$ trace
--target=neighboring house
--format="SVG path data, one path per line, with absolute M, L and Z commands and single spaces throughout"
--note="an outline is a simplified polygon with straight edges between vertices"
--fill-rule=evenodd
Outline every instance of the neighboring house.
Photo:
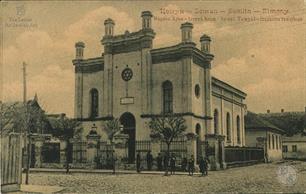
M 285 132 L 269 122 L 260 116 L 254 113 L 250 112 L 247 112 L 249 113 L 245 116 L 246 132 L 246 145 L 252 147 L 263 147 L 265 150 L 266 160 L 269 161 L 273 161 L 282 159 L 282 136 Z
M 304 134 L 296 134 L 290 137 L 284 136 L 283 139 L 283 144 L 282 148 L 283 152 L 283 157 L 286 159 L 295 159 L 306 160 L 306 135 Z
M 27 155 L 25 143 L 29 140 L 25 141 L 24 134 L 30 132 L 31 136 L 31 154 L 30 167 L 41 167 L 42 162 L 49 163 L 55 161 L 59 161 L 59 155 L 60 151 L 59 147 L 59 140 L 56 138 L 52 138 L 52 135 L 55 135 L 57 131 L 52 127 L 52 121 L 62 115 L 46 115 L 44 111 L 39 104 L 36 94 L 33 99 L 26 102 L 27 107 L 23 102 L 7 102 L 1 104 L 1 135 L 4 135 L 12 133 L 21 134 L 22 138 L 21 144 L 23 156 L 23 162 L 22 166 L 26 167 Z M 54 140 L 58 143 L 54 146 Z M 59 149 L 54 149 L 54 147 L 58 148 Z
M 82 124 L 84 130 L 82 134 L 84 141 L 93 129 L 104 141 L 108 140 L 104 129 L 105 122 L 114 118 L 119 118 L 123 128 L 123 132 L 129 136 L 128 152 L 129 161 L 134 161 L 138 143 L 145 141 L 150 141 L 150 130 L 147 124 L 151 118 L 159 117 L 165 114 L 172 114 L 181 116 L 185 119 L 188 133 L 196 133 L 203 142 L 206 134 L 212 134 L 225 136 L 225 146 L 245 146 L 244 129 L 244 117 L 246 109 L 245 101 L 246 93 L 218 79 L 211 76 L 211 69 L 215 67 L 211 63 L 214 57 L 210 52 L 210 46 L 211 38 L 206 35 L 201 36 L 198 47 L 192 35 L 193 24 L 187 22 L 180 25 L 182 39 L 177 44 L 161 48 L 153 48 L 155 35 L 152 25 L 152 15 L 150 11 L 144 11 L 141 16 L 142 28 L 135 32 L 126 32 L 120 35 L 114 34 L 115 22 L 111 19 L 104 20 L 105 32 L 100 43 L 104 46 L 104 54 L 95 58 L 84 58 L 83 54 L 85 46 L 83 42 L 76 43 L 76 58 L 72 61 L 75 68 L 75 116 Z M 188 154 L 196 156 L 201 146 L 190 146 Z

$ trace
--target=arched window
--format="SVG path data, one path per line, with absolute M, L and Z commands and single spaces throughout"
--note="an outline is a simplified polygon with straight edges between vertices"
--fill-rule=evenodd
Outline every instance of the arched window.
M 231 114 L 227 113 L 226 118 L 226 122 L 227 136 L 227 141 L 230 142 L 231 140 L 231 120 L 230 115 Z
M 218 126 L 219 118 L 218 111 L 216 108 L 214 111 L 214 134 L 218 134 L 219 130 L 219 124 Z
M 99 95 L 97 89 L 91 89 L 90 94 L 90 117 L 93 118 L 97 117 L 98 115 L 98 107 Z
M 241 141 L 241 135 L 240 132 L 241 134 L 240 129 L 240 119 L 239 114 L 236 119 L 237 129 L 237 142 L 240 143 Z
M 166 113 L 172 113 L 173 111 L 173 87 L 171 82 L 169 81 L 165 81 L 165 83 L 164 81 L 162 85 L 163 93 L 163 112 Z

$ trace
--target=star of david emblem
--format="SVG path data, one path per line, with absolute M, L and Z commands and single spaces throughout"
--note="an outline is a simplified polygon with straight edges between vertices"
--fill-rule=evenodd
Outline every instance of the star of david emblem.
M 126 68 L 122 71 L 122 75 L 121 75 L 123 80 L 126 81 L 128 81 L 132 78 L 133 74 L 132 70 L 130 68 Z

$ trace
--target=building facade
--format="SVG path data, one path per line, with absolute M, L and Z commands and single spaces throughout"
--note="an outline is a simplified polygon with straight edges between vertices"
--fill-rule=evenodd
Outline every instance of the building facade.
M 249 112 L 246 116 L 245 118 L 246 122 L 245 137 L 246 141 L 246 145 L 250 147 L 263 147 L 265 152 L 265 157 L 266 161 L 275 161 L 283 159 L 282 154 L 282 149 L 283 141 L 282 136 L 285 132 L 272 124 L 265 120 L 261 117 L 253 113 Z
M 283 152 L 283 157 L 286 159 L 293 159 L 306 160 L 306 136 L 302 134 L 296 134 L 290 137 L 284 136 L 283 139 L 283 144 L 282 148 Z
M 135 142 L 143 140 L 150 140 L 150 130 L 148 124 L 151 118 L 169 114 L 182 116 L 186 120 L 187 132 L 198 134 L 202 142 L 207 134 L 217 134 L 225 137 L 225 145 L 238 146 L 245 146 L 244 116 L 246 111 L 244 101 L 247 94 L 218 79 L 211 76 L 212 61 L 214 57 L 210 52 L 210 37 L 203 35 L 200 40 L 200 48 L 198 48 L 192 37 L 193 24 L 186 22 L 180 26 L 182 37 L 181 42 L 168 47 L 158 48 L 153 48 L 153 42 L 156 35 L 152 27 L 152 14 L 148 10 L 141 13 L 142 27 L 139 31 L 115 35 L 115 22 L 111 19 L 104 20 L 105 33 L 101 41 L 105 51 L 99 57 L 85 59 L 83 55 L 85 47 L 83 42 L 76 43 L 76 58 L 72 61 L 75 68 L 75 118 L 82 122 L 84 140 L 93 129 L 100 135 L 101 139 L 108 140 L 104 128 L 104 122 L 118 117 L 123 127 L 123 132 L 128 135 L 130 144 L 128 149 L 129 157 L 135 157 Z M 196 155 L 197 149 L 196 142 L 191 147 L 191 154 Z

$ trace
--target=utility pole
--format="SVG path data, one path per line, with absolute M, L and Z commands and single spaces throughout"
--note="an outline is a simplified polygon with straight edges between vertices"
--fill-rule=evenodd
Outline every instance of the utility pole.
M 28 121 L 27 98 L 26 93 L 27 95 L 26 78 L 26 64 L 27 63 L 23 62 L 23 69 L 22 67 L 23 73 L 23 101 L 25 109 L 24 115 L 25 129 L 24 128 L 25 136 L 25 147 L 27 148 L 26 169 L 26 175 L 25 184 L 29 184 L 29 175 L 31 156 L 31 141 L 30 133 L 28 125 Z
M 27 63 L 23 62 L 23 69 L 22 67 L 23 73 L 23 102 L 26 103 L 26 95 L 27 93 L 26 88 L 27 90 L 26 85 L 26 64 Z

